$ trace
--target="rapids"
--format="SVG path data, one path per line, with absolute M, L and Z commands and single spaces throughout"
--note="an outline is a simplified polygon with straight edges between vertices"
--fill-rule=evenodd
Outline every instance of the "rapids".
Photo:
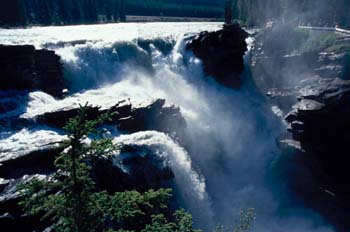
M 255 208 L 256 218 L 252 231 L 261 232 L 328 232 L 333 230 L 317 213 L 307 209 L 291 195 L 285 187 L 285 180 L 278 175 L 275 165 L 280 157 L 275 141 L 284 125 L 273 113 L 263 94 L 254 88 L 254 79 L 249 74 L 249 65 L 243 75 L 244 84 L 240 90 L 234 90 L 223 87 L 203 73 L 201 61 L 185 50 L 185 44 L 190 36 L 205 30 L 212 31 L 221 28 L 220 23 L 148 23 L 144 24 L 119 24 L 53 27 L 35 27 L 28 29 L 0 30 L 0 44 L 32 44 L 39 48 L 53 49 L 61 56 L 64 67 L 65 77 L 69 83 L 69 95 L 60 101 L 43 92 L 3 92 L 0 104 L 12 106 L 6 113 L 0 113 L 0 119 L 16 117 L 34 119 L 37 115 L 54 110 L 73 107 L 86 102 L 107 108 L 119 100 L 129 99 L 134 105 L 142 104 L 156 98 L 166 99 L 167 104 L 178 105 L 187 123 L 186 136 L 186 146 L 179 144 L 166 134 L 153 131 L 146 131 L 133 134 L 122 134 L 116 133 L 114 141 L 118 144 L 145 146 L 149 147 L 167 160 L 174 171 L 176 188 L 181 192 L 179 201 L 194 215 L 195 225 L 210 232 L 218 223 L 230 227 L 237 223 L 241 209 Z M 28 146 L 33 149 L 45 144 L 62 139 L 62 134 L 50 128 L 24 128 L 18 131 L 5 126 L 1 128 L 0 139 L 0 157 L 19 153 Z

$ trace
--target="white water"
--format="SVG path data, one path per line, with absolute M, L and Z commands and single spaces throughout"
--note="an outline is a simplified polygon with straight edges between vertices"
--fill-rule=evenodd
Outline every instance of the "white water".
M 11 158 L 16 158 L 34 151 L 37 151 L 45 148 L 54 147 L 58 147 L 58 143 L 66 138 L 66 137 L 56 132 L 48 130 L 48 128 L 36 128 L 31 130 L 25 129 L 13 134 L 9 134 L 6 138 L 4 138 L 6 134 L 2 132 L 2 139 L 0 143 L 0 162 Z
M 25 118 L 32 118 L 41 113 L 70 107 L 88 101 L 92 104 L 108 107 L 125 98 L 135 104 L 143 104 L 155 98 L 165 98 L 168 104 L 179 105 L 188 125 L 187 132 L 188 151 L 184 150 L 167 136 L 156 132 L 142 132 L 130 135 L 121 135 L 114 140 L 119 143 L 149 146 L 167 159 L 174 171 L 176 184 L 182 193 L 187 208 L 194 214 L 197 225 L 204 228 L 211 228 L 216 224 L 234 225 L 241 209 L 256 208 L 257 219 L 253 231 L 265 232 L 325 232 L 332 231 L 316 213 L 299 206 L 288 203 L 292 198 L 283 188 L 283 182 L 269 180 L 272 174 L 270 170 L 278 152 L 275 146 L 275 139 L 279 132 L 278 121 L 272 117 L 271 108 L 255 90 L 248 79 L 241 90 L 231 90 L 221 86 L 211 80 L 205 80 L 200 61 L 184 51 L 184 38 L 187 33 L 193 34 L 205 30 L 214 30 L 220 27 L 218 23 L 150 23 L 148 24 L 117 24 L 103 25 L 37 28 L 16 30 L 0 30 L 0 43 L 13 44 L 29 43 L 34 45 L 53 49 L 62 56 L 67 78 L 71 84 L 71 89 L 77 93 L 62 100 L 57 100 L 44 93 L 37 92 L 19 97 L 17 93 L 12 96 L 24 103 L 12 111 L 11 118 L 15 115 Z M 9 141 L 15 143 L 18 136 L 35 145 L 46 135 L 26 129 L 13 135 L 8 131 L 2 133 L 4 139 L 0 141 L 0 153 L 4 146 L 8 151 L 17 147 L 6 145 Z M 157 39 L 174 46 L 169 54 L 155 45 Z M 152 40 L 149 52 L 139 46 L 140 39 L 148 39 Z M 149 71 L 143 64 L 150 63 L 154 70 Z
M 206 191 L 206 186 L 204 178 L 192 169 L 192 162 L 186 150 L 173 141 L 170 137 L 162 133 L 154 131 L 146 131 L 127 135 L 122 135 L 114 139 L 114 144 L 141 146 L 145 146 L 153 150 L 153 152 L 161 158 L 163 158 L 175 174 L 175 182 L 181 192 L 181 196 L 190 208 L 200 213 L 202 217 L 204 217 L 208 220 L 212 220 L 210 205 L 210 201 Z

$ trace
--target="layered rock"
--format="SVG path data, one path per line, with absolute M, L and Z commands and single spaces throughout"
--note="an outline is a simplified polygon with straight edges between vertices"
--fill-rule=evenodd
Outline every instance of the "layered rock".
M 280 140 L 284 151 L 292 149 L 293 158 L 288 161 L 296 165 L 290 172 L 295 174 L 290 178 L 295 180 L 292 185 L 294 190 L 303 196 L 308 204 L 315 208 L 330 220 L 337 226 L 337 231 L 346 231 L 350 228 L 349 217 L 343 215 L 349 215 L 350 200 L 349 196 L 350 192 L 350 188 L 348 183 L 350 155 L 350 139 L 349 135 L 350 127 L 350 81 L 335 78 L 327 79 L 322 78 L 304 88 L 300 91 L 299 102 L 293 106 L 293 110 L 286 115 L 285 119 L 289 125 L 288 129 L 292 134 L 292 138 Z
M 347 182 L 349 154 L 350 108 L 350 91 L 349 70 L 349 58 L 350 51 L 345 49 L 334 49 L 336 45 L 345 45 L 345 38 L 333 40 L 331 44 L 325 43 L 321 34 L 298 30 L 294 25 L 278 25 L 275 27 L 264 29 L 256 37 L 255 44 L 252 50 L 251 70 L 255 83 L 260 90 L 268 95 L 274 110 L 288 125 L 288 131 L 282 133 L 278 140 L 283 155 L 278 160 L 279 172 L 287 183 L 289 188 L 304 204 L 320 213 L 335 226 L 337 231 L 349 231 L 350 210 L 350 189 Z M 318 46 L 318 42 L 325 44 Z M 313 40 L 317 43 L 309 43 Z
M 62 66 L 60 62 L 60 58 L 55 52 L 42 49 L 43 50 L 36 50 L 34 46 L 28 45 L 16 45 L 12 46 L 6 45 L 0 45 L 0 90 L 40 90 L 57 97 L 62 97 L 65 86 L 63 79 Z
M 301 95 L 297 104 L 293 107 L 294 109 L 286 116 L 286 120 L 289 124 L 289 129 L 293 135 L 294 139 L 300 142 L 303 149 L 308 152 L 312 152 L 316 153 L 328 174 L 334 176 L 334 181 L 338 182 L 336 185 L 339 189 L 350 190 L 346 180 L 349 173 L 347 163 L 350 161 L 348 145 L 350 141 L 349 135 L 350 127 L 350 81 L 338 79 L 320 79 L 319 81 L 301 90 Z
M 193 51 L 194 54 L 203 61 L 204 69 L 207 75 L 212 76 L 220 83 L 230 87 L 239 87 L 241 81 L 240 76 L 244 69 L 244 62 L 243 57 L 247 49 L 246 39 L 249 34 L 236 24 L 226 26 L 221 30 L 214 32 L 202 32 L 187 44 L 187 49 Z
M 95 119 L 100 115 L 108 112 L 112 114 L 111 121 L 107 122 L 108 124 L 115 125 L 119 131 L 124 131 L 133 132 L 149 130 L 154 130 L 171 134 L 176 134 L 179 136 L 186 125 L 185 120 L 182 116 L 179 108 L 175 106 L 165 106 L 165 100 L 157 99 L 150 103 L 142 106 L 133 106 L 129 101 L 123 101 L 119 102 L 114 106 L 107 109 L 101 109 L 100 107 L 94 106 L 88 107 L 86 113 L 88 119 Z M 37 116 L 36 121 L 38 123 L 48 125 L 48 126 L 62 128 L 68 121 L 71 118 L 78 115 L 79 108 L 73 108 L 69 109 L 60 109 L 52 112 L 48 112 Z

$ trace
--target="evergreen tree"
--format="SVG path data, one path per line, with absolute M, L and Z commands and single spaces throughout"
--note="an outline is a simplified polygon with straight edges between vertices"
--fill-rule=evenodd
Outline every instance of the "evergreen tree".
M 42 219 L 49 219 L 53 220 L 56 231 L 84 232 L 105 231 L 121 231 L 132 230 L 157 231 L 148 229 L 160 226 L 164 228 L 180 228 L 168 231 L 194 232 L 191 216 L 183 211 L 177 211 L 174 215 L 176 223 L 172 222 L 168 223 L 168 219 L 164 214 L 168 209 L 168 204 L 172 191 L 161 189 L 157 191 L 150 190 L 142 194 L 135 191 L 122 192 L 111 195 L 104 191 L 98 191 L 91 176 L 91 169 L 95 160 L 102 156 L 114 154 L 117 149 L 110 138 L 105 138 L 101 132 L 95 129 L 109 119 L 110 115 L 105 114 L 94 120 L 86 120 L 86 111 L 89 107 L 83 106 L 77 117 L 70 119 L 65 129 L 69 139 L 62 144 L 64 151 L 56 158 L 55 163 L 57 170 L 55 174 L 45 180 L 35 179 L 29 183 L 24 184 L 21 188 L 24 198 L 20 203 L 28 213 L 35 215 L 39 214 L 44 215 Z M 88 137 L 92 135 L 100 139 L 93 139 L 87 144 Z
M 25 22 L 25 17 L 23 9 L 23 3 L 19 0 L 12 0 L 10 1 L 6 1 L 1 4 L 0 11 L 0 25 L 15 26 L 19 25 L 23 25 Z

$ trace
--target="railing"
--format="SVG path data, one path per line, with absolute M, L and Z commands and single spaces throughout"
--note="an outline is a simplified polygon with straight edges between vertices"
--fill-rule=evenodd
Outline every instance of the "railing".
M 303 29 L 313 30 L 326 31 L 330 31 L 337 32 L 341 33 L 348 34 L 350 35 L 350 30 L 347 30 L 336 27 L 320 27 L 304 26 L 298 26 L 298 28 Z

